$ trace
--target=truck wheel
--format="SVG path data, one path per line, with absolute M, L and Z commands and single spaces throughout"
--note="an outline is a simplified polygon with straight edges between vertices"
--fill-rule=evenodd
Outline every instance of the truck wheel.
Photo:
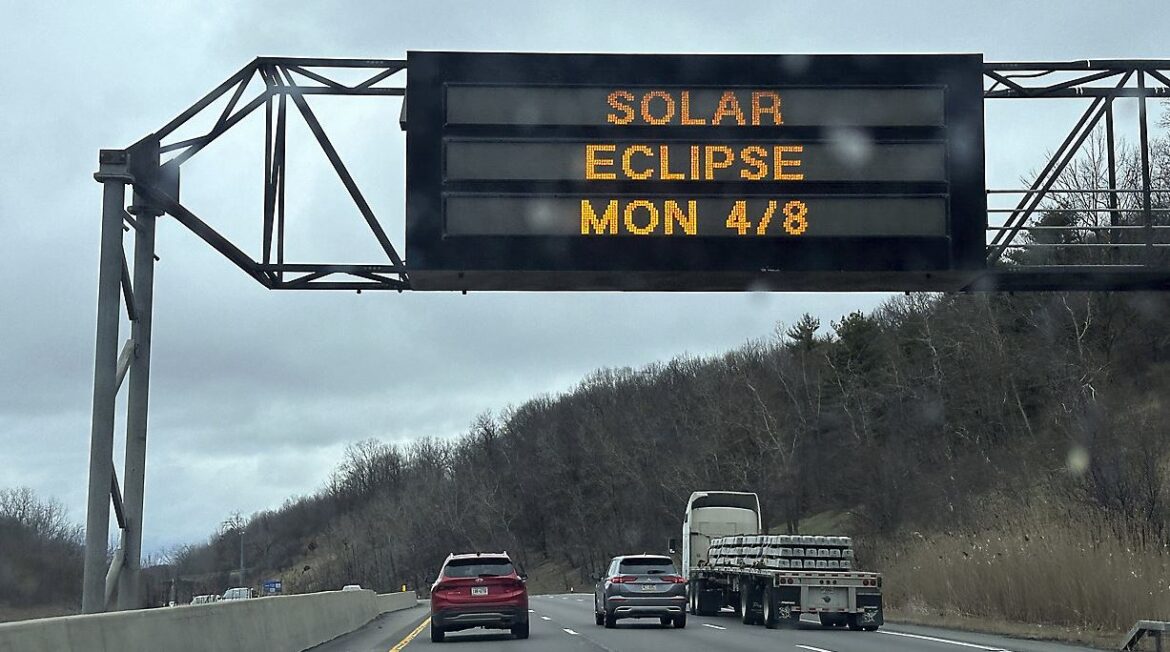
M 689 608 L 690 615 L 698 615 L 699 609 L 699 602 L 698 597 L 702 590 L 704 584 L 702 580 L 695 580 L 688 586 Z
M 862 631 L 863 627 L 862 627 L 856 614 L 847 614 L 847 624 L 849 629 L 853 631 Z
M 753 625 L 762 624 L 762 619 L 754 604 L 759 596 L 760 590 L 753 585 L 753 582 L 749 581 L 741 585 L 740 603 L 741 619 L 744 624 Z
M 774 602 L 774 596 L 771 587 L 764 588 L 763 603 L 763 618 L 764 626 L 768 629 L 776 629 L 779 624 L 779 620 L 776 616 Z
M 722 605 L 723 593 L 720 591 L 715 591 L 707 590 L 704 585 L 701 590 L 696 592 L 696 615 L 705 616 L 717 616 Z

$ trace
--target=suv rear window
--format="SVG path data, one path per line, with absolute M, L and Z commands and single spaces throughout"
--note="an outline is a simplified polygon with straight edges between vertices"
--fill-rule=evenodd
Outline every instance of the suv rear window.
M 515 571 L 509 559 L 503 558 L 473 558 L 471 559 L 456 559 L 449 561 L 444 571 L 445 576 L 451 578 L 466 578 L 484 576 L 494 576 L 509 575 Z
M 623 559 L 619 565 L 619 573 L 623 574 L 644 575 L 665 574 L 667 575 L 676 574 L 675 568 L 672 561 L 668 558 L 644 557 L 634 557 Z

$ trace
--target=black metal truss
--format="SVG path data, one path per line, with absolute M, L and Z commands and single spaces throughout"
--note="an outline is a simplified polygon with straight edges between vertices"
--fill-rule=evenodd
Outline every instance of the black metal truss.
M 157 151 L 157 171 L 145 165 L 131 171 L 133 186 L 150 200 L 153 206 L 166 212 L 268 289 L 409 290 L 409 280 L 403 260 L 306 99 L 310 95 L 376 96 L 404 96 L 404 86 L 389 84 L 406 68 L 404 59 L 339 59 L 260 57 L 254 60 L 157 131 L 129 148 L 131 161 L 137 158 L 152 159 Z M 359 265 L 324 263 L 291 263 L 285 257 L 286 136 L 290 104 L 303 120 L 332 166 L 387 259 Z M 265 144 L 262 256 L 257 261 L 193 213 L 178 198 L 179 167 L 234 126 L 259 109 L 265 112 Z M 175 141 L 168 140 L 180 128 L 197 118 L 225 96 L 228 100 L 210 128 L 202 135 Z M 370 72 L 361 82 L 348 84 L 336 79 L 337 71 L 362 68 Z M 256 78 L 263 82 L 263 89 L 248 96 L 248 88 Z
M 1089 101 L 1086 109 L 1027 189 L 988 189 L 988 194 L 1019 194 L 1018 203 L 1011 209 L 989 209 L 989 213 L 1007 215 L 1000 225 L 989 219 L 988 272 L 967 289 L 987 290 L 1051 290 L 1170 289 L 1170 267 L 1154 250 L 1168 246 L 1170 225 L 1158 224 L 1154 216 L 1169 212 L 1165 207 L 1154 207 L 1153 197 L 1170 191 L 1151 187 L 1148 100 L 1170 97 L 1170 60 L 1086 60 L 1067 62 L 1021 62 L 984 64 L 985 100 L 1012 99 L 1081 99 Z M 1138 145 L 1141 187 L 1119 188 L 1117 176 L 1117 140 L 1114 118 L 1114 101 L 1131 97 L 1138 103 Z M 1054 188 L 1100 123 L 1104 122 L 1108 180 L 1105 188 Z M 1109 213 L 1110 225 L 1102 229 L 1086 226 L 1052 226 L 1035 223 L 1037 215 L 1050 208 L 1053 197 L 1074 193 L 1103 197 L 1103 207 L 1093 211 Z M 1134 256 L 1109 258 L 1087 257 L 1084 263 L 1032 264 L 1005 263 L 1004 256 L 1010 250 L 1040 249 L 1101 253 L 1135 248 L 1144 254 L 1139 261 Z M 1095 243 L 1060 242 L 1056 243 L 1020 242 L 1020 234 L 1046 232 L 1092 231 L 1103 236 Z M 1140 209 L 1120 208 L 1120 198 L 1133 195 L 1140 199 Z M 1118 218 L 1123 213 L 1140 213 L 1140 225 L 1123 225 Z

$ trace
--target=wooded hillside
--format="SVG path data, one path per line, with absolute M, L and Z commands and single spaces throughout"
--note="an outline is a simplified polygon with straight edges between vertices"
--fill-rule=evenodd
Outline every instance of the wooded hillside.
M 306 591 L 354 582 L 384 590 L 426 582 L 449 550 L 507 549 L 526 562 L 552 557 L 579 569 L 597 568 L 608 555 L 627 550 L 660 550 L 677 532 L 688 493 L 706 487 L 760 492 L 769 528 L 793 532 L 803 518 L 827 510 L 846 510 L 854 534 L 877 536 L 906 531 L 953 531 L 976 525 L 993 495 L 1001 508 L 1034 496 L 1052 497 L 1065 508 L 1098 513 L 1121 530 L 1165 543 L 1170 519 L 1164 424 L 1170 415 L 1160 393 L 1168 384 L 1170 298 L 1157 295 L 1047 295 L 908 296 L 892 299 L 871 315 L 852 313 L 822 329 L 811 316 L 778 330 L 775 336 L 713 358 L 679 358 L 644 368 L 600 370 L 563 395 L 538 397 L 497 415 L 483 415 L 456 441 L 425 439 L 405 444 L 365 441 L 351 446 L 328 488 L 248 520 L 246 540 L 268 569 L 285 571 L 286 584 Z M 237 539 L 229 535 L 185 552 L 178 567 L 191 574 L 233 568 Z

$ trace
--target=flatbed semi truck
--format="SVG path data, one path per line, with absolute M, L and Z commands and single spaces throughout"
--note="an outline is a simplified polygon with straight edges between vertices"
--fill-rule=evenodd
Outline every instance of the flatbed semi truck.
M 702 491 L 690 495 L 683 525 L 682 552 L 683 574 L 688 583 L 688 610 L 695 615 L 718 615 L 727 606 L 746 624 L 764 625 L 769 628 L 796 627 L 802 614 L 817 615 L 823 625 L 872 631 L 884 624 L 881 574 L 854 569 L 852 539 L 842 536 L 768 535 L 762 531 L 758 496 L 752 492 Z

